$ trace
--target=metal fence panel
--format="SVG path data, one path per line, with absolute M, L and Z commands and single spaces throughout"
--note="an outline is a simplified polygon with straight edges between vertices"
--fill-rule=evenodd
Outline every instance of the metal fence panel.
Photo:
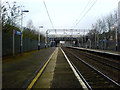
M 7 55 L 11 55 L 13 52 L 13 35 L 11 34 L 2 32 L 2 54 L 3 56 Z M 33 39 L 23 37 L 23 52 L 26 51 L 30 51 L 39 49 L 38 48 L 38 41 Z M 18 53 L 20 53 L 20 36 L 19 35 L 15 35 L 14 42 L 15 54 Z M 41 48 L 44 48 L 45 47 L 45 43 L 41 42 Z
M 12 34 L 4 33 L 2 31 L 2 55 L 7 55 L 12 54 L 13 47 L 13 43 L 12 45 L 13 41 L 12 38 Z

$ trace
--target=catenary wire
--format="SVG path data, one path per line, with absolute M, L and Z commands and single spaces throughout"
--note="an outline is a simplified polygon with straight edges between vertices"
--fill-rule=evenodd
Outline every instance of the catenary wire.
M 73 25 L 76 23 L 77 23 L 77 22 L 79 19 L 82 13 L 83 14 L 85 12 L 91 1 L 92 0 L 89 0 L 85 7 L 84 8 L 81 12 L 79 16 L 75 21 Z
M 96 4 L 97 0 L 95 0 L 93 4 L 91 6 L 80 19 L 75 25 L 74 27 L 76 27 L 79 23 L 87 14 L 92 8 L 95 4 Z
M 49 14 L 45 1 L 43 0 L 44 5 L 46 9 L 47 14 L 51 24 L 53 29 L 54 29 L 54 26 Z

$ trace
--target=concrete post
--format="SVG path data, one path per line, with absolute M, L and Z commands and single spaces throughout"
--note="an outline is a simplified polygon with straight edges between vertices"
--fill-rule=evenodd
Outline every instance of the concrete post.
M 118 3 L 118 49 L 120 52 L 120 0 Z
M 20 36 L 20 53 L 22 56 L 22 36 Z M 23 16 L 22 9 L 22 5 L 21 7 L 21 31 L 20 31 L 22 34 L 22 23 L 23 17 L 22 14 Z
M 0 88 L 2 90 L 2 25 L 0 21 Z M 1 18 L 1 17 L 0 17 Z M 1 20 L 0 20 L 1 21 Z
M 118 27 L 120 27 L 120 2 L 119 0 L 118 7 Z M 119 28 L 119 32 L 120 34 L 120 30 Z
M 39 31 L 38 38 L 38 50 L 40 50 L 40 33 Z
M 13 32 L 13 57 L 15 52 L 14 51 L 14 29 Z

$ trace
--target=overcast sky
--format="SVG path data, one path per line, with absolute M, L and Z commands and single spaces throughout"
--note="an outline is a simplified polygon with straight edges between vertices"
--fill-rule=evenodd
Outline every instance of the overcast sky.
M 96 20 L 102 17 L 107 16 L 107 15 L 115 10 L 117 10 L 118 6 L 118 3 L 120 0 L 86 0 L 44 0 L 46 4 L 48 11 L 54 27 L 55 29 L 62 28 L 72 28 L 87 29 L 91 28 L 91 25 L 96 22 Z M 23 8 L 29 10 L 29 13 L 25 14 L 23 21 L 24 26 L 26 26 L 28 21 L 31 20 L 32 20 L 35 27 L 37 28 L 42 25 L 43 25 L 44 28 L 42 29 L 46 30 L 52 28 L 52 26 L 50 22 L 47 14 L 46 9 L 44 5 L 43 0 L 2 0 L 2 2 L 6 2 L 7 1 L 11 3 L 14 1 L 18 2 L 17 3 L 17 5 L 21 5 L 26 6 Z M 84 17 L 85 12 L 92 6 L 93 4 L 93 6 L 85 16 Z M 79 19 L 81 21 L 78 23 Z

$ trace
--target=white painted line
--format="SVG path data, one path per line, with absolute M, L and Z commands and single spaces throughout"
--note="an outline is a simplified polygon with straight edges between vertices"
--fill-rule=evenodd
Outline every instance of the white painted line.
M 78 80 L 84 90 L 88 90 L 88 88 L 87 87 L 78 74 L 70 62 L 64 51 L 63 51 L 61 47 L 60 48 L 66 59 L 74 73 Z

